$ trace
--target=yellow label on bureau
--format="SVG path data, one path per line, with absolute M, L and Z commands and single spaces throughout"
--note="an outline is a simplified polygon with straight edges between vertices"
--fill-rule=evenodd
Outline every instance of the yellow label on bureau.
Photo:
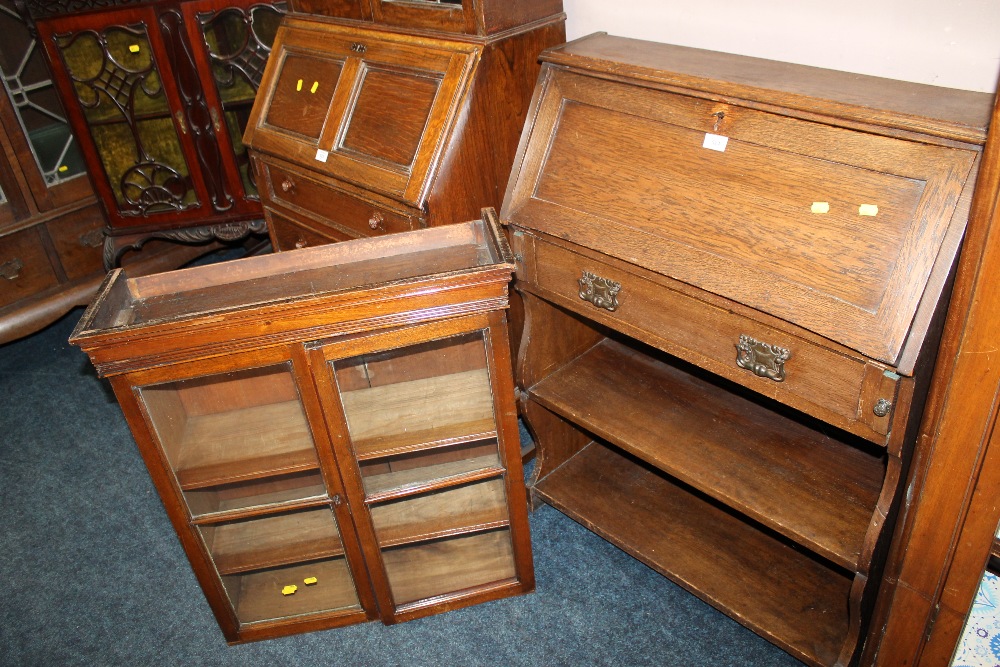
M 287 585 L 282 588 L 282 594 L 286 596 L 294 594 L 297 590 L 297 585 Z
M 308 577 L 304 579 L 304 583 L 307 585 L 313 585 L 317 583 L 318 579 L 315 577 Z

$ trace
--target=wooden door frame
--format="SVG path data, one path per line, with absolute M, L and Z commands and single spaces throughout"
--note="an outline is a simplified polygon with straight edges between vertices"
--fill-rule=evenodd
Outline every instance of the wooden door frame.
M 948 665 L 958 642 L 988 560 L 1000 517 L 1000 434 L 994 435 L 1000 391 L 1000 278 L 1000 98 L 994 106 L 966 236 L 907 489 L 909 506 L 896 528 L 886 574 L 862 658 L 862 665 L 932 667 Z

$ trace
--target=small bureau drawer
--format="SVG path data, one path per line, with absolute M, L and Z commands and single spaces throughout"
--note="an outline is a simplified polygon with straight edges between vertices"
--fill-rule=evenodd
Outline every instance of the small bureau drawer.
M 68 279 L 73 280 L 104 272 L 102 247 L 103 249 L 105 221 L 99 209 L 95 204 L 46 223 L 46 227 Z
M 261 166 L 266 176 L 267 189 L 265 193 L 271 204 L 283 207 L 325 220 L 355 232 L 355 236 L 369 236 L 406 231 L 417 228 L 420 224 L 412 217 L 403 215 L 363 200 L 341 191 L 330 185 L 313 180 L 298 172 L 262 162 Z
M 58 278 L 51 265 L 40 236 L 40 230 L 36 227 L 32 227 L 0 238 L 0 307 L 6 306 L 23 298 L 31 296 L 45 289 L 59 284 Z
M 623 333 L 646 342 L 769 397 L 880 443 L 889 429 L 891 412 L 876 415 L 875 406 L 879 398 L 893 402 L 897 377 L 885 367 L 807 339 L 735 311 L 745 310 L 716 298 L 714 303 L 698 298 L 698 292 L 675 284 L 673 289 L 665 279 L 641 268 L 632 267 L 578 248 L 562 247 L 518 230 L 514 237 L 514 251 L 523 258 L 517 274 L 522 287 Z M 779 348 L 789 351 L 784 361 L 769 356 Z
M 330 227 L 323 227 L 322 232 L 309 226 L 293 221 L 286 217 L 278 215 L 270 211 L 266 211 L 266 214 L 271 241 L 276 251 L 294 250 L 348 240 L 352 238 L 342 234 Z

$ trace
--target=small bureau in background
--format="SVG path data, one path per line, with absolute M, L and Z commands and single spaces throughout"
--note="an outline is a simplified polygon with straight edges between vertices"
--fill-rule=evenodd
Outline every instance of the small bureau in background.
M 537 75 L 539 51 L 565 41 L 561 1 L 454 0 L 449 2 L 377 0 L 303 0 L 290 3 L 291 13 L 281 26 L 244 138 L 252 153 L 273 247 L 282 250 L 464 221 L 477 216 L 481 206 L 499 207 Z
M 990 108 L 990 96 L 596 34 L 547 52 L 501 215 L 509 226 L 527 322 L 517 367 L 522 412 L 537 441 L 538 461 L 531 492 L 812 666 L 855 663 L 871 622 L 893 522 L 898 513 L 952 272 L 964 230 Z

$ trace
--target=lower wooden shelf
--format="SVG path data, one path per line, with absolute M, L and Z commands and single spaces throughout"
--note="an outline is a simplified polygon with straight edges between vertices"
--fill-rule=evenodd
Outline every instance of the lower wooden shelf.
M 775 538 L 672 482 L 667 477 L 612 447 L 595 441 L 535 485 L 533 493 L 570 517 L 799 658 L 811 663 L 834 664 L 848 635 L 848 600 L 852 579 Z

